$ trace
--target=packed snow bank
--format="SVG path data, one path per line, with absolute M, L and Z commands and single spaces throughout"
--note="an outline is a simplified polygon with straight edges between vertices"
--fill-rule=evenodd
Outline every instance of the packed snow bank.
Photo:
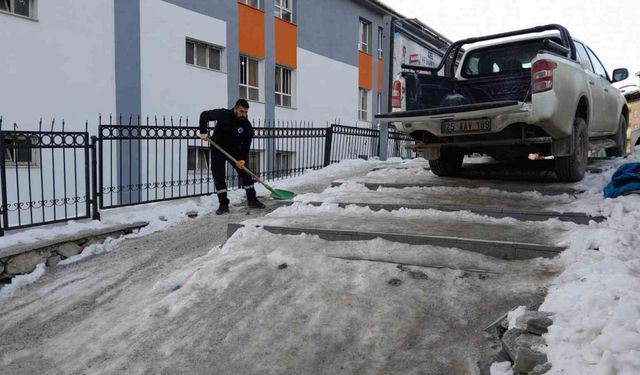
M 115 239 L 109 237 L 104 243 L 92 245 L 84 249 L 82 253 L 61 261 L 61 265 L 73 263 L 94 255 L 114 250 L 124 240 L 150 234 L 184 222 L 187 218 L 186 213 L 190 211 L 195 211 L 201 216 L 213 212 L 218 206 L 217 197 L 214 194 L 207 196 L 118 208 L 101 211 L 102 220 L 85 222 L 71 221 L 63 224 L 32 228 L 24 231 L 12 233 L 0 238 L 0 248 L 21 244 L 27 244 L 52 239 L 59 236 L 73 234 L 83 230 L 94 229 L 101 229 L 114 225 L 144 221 L 150 224 L 135 233 Z M 284 180 L 277 181 L 278 186 L 293 188 L 311 184 L 329 184 L 332 179 L 346 177 L 365 173 L 377 165 L 387 165 L 402 164 L 413 165 L 421 161 L 404 161 L 400 159 L 390 159 L 384 163 L 377 159 L 365 160 L 358 159 L 342 161 L 319 170 L 307 170 L 302 175 Z M 0 299 L 11 297 L 18 288 L 36 281 L 44 274 L 46 268 L 38 268 L 31 273 L 13 278 L 11 283 L 1 288 Z M 232 204 L 238 204 L 245 198 L 244 190 L 229 191 L 229 198 Z M 256 183 L 256 188 L 259 195 L 266 196 L 270 193 L 262 186 Z
M 565 240 L 569 248 L 559 257 L 566 269 L 556 280 L 540 310 L 554 312 L 554 322 L 545 336 L 547 343 L 547 355 L 553 366 L 550 374 L 576 375 L 587 374 L 616 374 L 625 375 L 640 374 L 640 195 L 633 194 L 613 199 L 602 199 L 602 190 L 615 172 L 614 168 L 602 174 L 588 175 L 581 184 L 588 190 L 575 202 L 575 208 L 607 217 L 607 221 L 574 230 Z M 628 159 L 617 159 L 616 164 L 638 160 Z
M 552 278 L 540 270 L 544 263 L 537 260 L 509 262 L 467 252 L 428 246 L 412 246 L 380 240 L 347 242 L 329 242 L 310 235 L 286 236 L 271 234 L 259 228 L 250 227 L 239 230 L 221 247 L 215 247 L 207 254 L 174 269 L 159 271 L 155 267 L 129 275 L 117 268 L 93 278 L 90 271 L 82 269 L 42 291 L 37 303 L 25 304 L 24 300 L 8 301 L 25 307 L 9 310 L 0 323 L 1 329 L 22 325 L 25 312 L 46 324 L 52 310 L 62 316 L 71 315 L 74 322 L 41 336 L 34 344 L 16 348 L 10 354 L 0 357 L 0 363 L 8 373 L 18 369 L 37 374 L 39 365 L 63 373 L 81 372 L 90 367 L 95 374 L 151 372 L 224 373 L 293 373 L 297 374 L 376 373 L 404 373 L 408 370 L 426 368 L 433 373 L 470 373 L 483 352 L 492 344 L 476 331 L 484 323 L 489 324 L 495 314 L 514 305 L 526 304 L 539 285 L 548 283 Z M 502 272 L 486 274 L 456 269 L 460 264 L 484 265 Z M 79 315 L 73 307 L 92 305 L 87 313 Z

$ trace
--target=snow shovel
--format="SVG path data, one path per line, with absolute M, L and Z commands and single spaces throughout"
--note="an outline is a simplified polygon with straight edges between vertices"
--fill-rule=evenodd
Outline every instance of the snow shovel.
M 252 171 L 245 167 L 241 168 L 247 173 L 255 180 L 261 184 L 267 189 L 271 192 L 271 197 L 278 200 L 290 200 L 295 197 L 295 193 L 286 190 L 276 189 L 273 188 L 264 181 L 254 174 Z M 237 164 L 237 160 L 233 157 L 221 147 L 211 140 L 212 139 L 207 138 L 207 141 L 223 154 L 235 164 Z

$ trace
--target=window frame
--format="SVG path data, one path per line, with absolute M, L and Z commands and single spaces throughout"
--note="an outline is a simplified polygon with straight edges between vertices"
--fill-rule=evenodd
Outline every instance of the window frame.
M 276 178 L 283 177 L 287 177 L 289 173 L 295 170 L 295 159 L 296 151 L 276 150 L 275 156 L 274 177 Z M 282 164 L 286 164 L 286 168 L 282 168 Z
M 216 45 L 198 40 L 192 38 L 186 37 L 185 44 L 185 63 L 188 65 L 203 69 L 219 72 L 224 72 L 223 68 L 224 66 L 223 62 L 224 60 L 223 56 L 224 48 Z M 210 50 L 214 50 L 218 52 L 218 69 L 211 67 L 210 54 Z M 198 64 L 198 47 L 205 47 L 205 66 Z M 192 55 L 193 61 L 191 62 L 188 61 L 188 53 L 189 44 L 193 45 Z
M 369 90 L 363 88 L 359 88 L 358 93 L 358 120 L 360 121 L 369 122 L 368 110 L 369 98 Z M 363 104 L 365 105 L 363 109 Z M 363 96 L 364 93 L 364 97 Z M 363 101 L 364 98 L 364 102 Z
M 14 166 L 21 167 L 40 167 L 38 162 L 40 149 L 33 147 L 34 141 L 32 137 L 25 137 L 21 136 L 16 138 L 7 135 L 1 141 L 5 143 L 4 148 L 5 152 L 3 156 L 5 164 L 8 167 Z M 26 144 L 32 147 L 10 147 L 9 144 L 15 142 L 17 141 L 21 144 Z M 20 160 L 20 157 L 25 155 L 27 153 L 19 153 L 18 150 L 28 150 L 29 160 Z
M 293 23 L 293 1 L 295 0 L 275 0 L 274 3 L 274 16 L 279 18 L 287 22 Z M 289 19 L 284 18 L 283 14 L 287 14 L 288 12 L 289 18 Z M 288 7 L 281 5 L 285 2 L 289 3 Z M 279 1 L 280 5 L 278 3 Z
M 252 0 L 238 0 L 238 2 L 253 8 L 258 9 L 262 9 L 262 5 L 261 0 L 254 0 L 256 4 L 255 6 L 251 4 L 248 3 L 252 1 Z
M 276 65 L 275 72 L 275 105 L 287 108 L 293 108 L 294 106 L 293 90 L 294 74 L 294 70 L 284 66 Z M 288 74 L 288 92 L 283 89 L 287 87 L 285 80 L 285 72 L 289 73 Z M 289 97 L 289 105 L 286 105 L 284 101 L 285 97 Z M 278 71 L 280 71 L 280 82 L 278 82 Z M 280 86 L 280 90 L 278 90 L 278 86 Z
M 383 57 L 383 34 L 384 32 L 382 27 L 378 27 L 378 44 L 377 48 L 378 54 L 378 59 L 382 59 Z
M 587 50 L 586 46 L 582 43 L 578 41 L 574 41 L 574 45 L 576 46 L 576 53 L 577 57 L 581 63 L 584 58 L 580 53 L 581 49 L 586 55 L 586 61 L 585 61 L 588 65 L 588 67 L 589 71 L 595 74 L 595 71 Z
M 359 24 L 358 46 L 358 50 L 365 53 L 370 54 L 371 48 L 371 22 L 368 21 L 360 17 Z M 363 41 L 363 36 L 366 36 L 366 41 Z
M 608 75 L 606 68 L 595 53 L 586 45 L 585 45 L 588 54 L 591 60 L 591 61 L 594 71 L 595 74 L 605 79 L 610 82 L 611 81 Z M 604 74 L 604 76 L 598 72 L 597 66 L 598 66 L 603 70 Z
M 188 173 L 197 174 L 211 174 L 211 151 L 210 147 L 206 146 L 193 146 L 189 145 L 187 151 L 187 169 Z M 190 152 L 195 152 L 193 169 L 189 167 L 191 167 L 189 164 L 189 156 Z
M 3 3 L 8 6 L 9 10 L 0 9 L 0 14 L 5 14 L 23 18 L 33 20 L 37 20 L 37 0 L 26 0 L 28 7 L 28 16 L 20 13 L 16 13 L 15 8 L 15 4 L 16 0 L 0 0 L 0 3 Z
M 239 90 L 240 98 L 256 102 L 260 102 L 260 60 L 244 55 L 240 55 L 240 77 Z M 257 71 L 256 74 L 257 86 L 249 85 L 249 62 L 255 62 Z M 256 90 L 254 91 L 257 92 L 257 98 L 250 98 L 252 90 Z M 243 96 L 243 88 L 246 88 L 246 95 Z M 246 59 L 247 64 L 243 64 L 243 59 Z M 243 75 L 246 82 L 243 84 Z

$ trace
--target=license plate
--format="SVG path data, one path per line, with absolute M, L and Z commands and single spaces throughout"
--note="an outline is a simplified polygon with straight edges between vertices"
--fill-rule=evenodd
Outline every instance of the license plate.
M 491 119 L 477 119 L 475 120 L 465 120 L 447 121 L 443 121 L 441 125 L 441 132 L 447 134 L 457 133 L 480 132 L 491 131 Z

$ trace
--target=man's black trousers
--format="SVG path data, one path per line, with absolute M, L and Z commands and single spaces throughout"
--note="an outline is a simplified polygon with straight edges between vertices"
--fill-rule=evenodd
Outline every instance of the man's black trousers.
M 211 165 L 215 188 L 220 204 L 228 205 L 229 201 L 227 197 L 226 170 L 226 164 L 227 160 L 225 156 L 212 147 L 211 152 Z M 231 161 L 229 162 L 238 173 L 239 182 L 239 186 L 245 189 L 248 201 L 252 202 L 257 200 L 256 192 L 253 185 L 254 181 L 248 173 L 235 167 Z

